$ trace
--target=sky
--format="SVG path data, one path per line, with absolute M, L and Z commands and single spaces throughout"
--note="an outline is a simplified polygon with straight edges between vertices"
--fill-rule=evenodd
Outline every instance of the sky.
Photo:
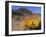
M 41 15 L 41 7 L 37 7 L 31 6 L 12 6 L 12 10 L 15 11 L 20 8 L 22 8 L 20 7 L 26 8 L 33 12 L 34 13 L 40 13 Z

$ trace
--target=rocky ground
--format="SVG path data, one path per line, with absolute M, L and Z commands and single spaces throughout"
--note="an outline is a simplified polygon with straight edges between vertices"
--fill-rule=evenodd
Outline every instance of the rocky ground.
M 40 23 L 41 23 L 41 16 L 36 14 L 31 14 L 33 15 L 29 15 L 17 16 L 12 17 L 12 31 L 17 31 L 21 30 L 19 31 L 24 30 L 33 30 L 34 29 L 35 30 L 40 29 L 39 24 Z M 40 24 L 40 25 L 41 25 L 42 24 Z

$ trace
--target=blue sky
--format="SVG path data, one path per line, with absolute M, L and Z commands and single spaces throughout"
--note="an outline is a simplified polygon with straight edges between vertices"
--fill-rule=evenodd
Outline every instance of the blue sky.
M 26 8 L 30 10 L 34 13 L 40 13 L 41 15 L 41 7 L 37 7 L 31 6 L 12 6 L 12 10 L 15 11 L 20 8 L 22 7 Z

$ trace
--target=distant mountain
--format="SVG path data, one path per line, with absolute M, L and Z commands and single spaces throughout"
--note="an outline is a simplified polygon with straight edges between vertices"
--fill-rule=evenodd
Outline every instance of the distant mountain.
M 31 11 L 26 8 L 20 8 L 15 11 L 12 11 L 13 14 L 18 14 L 22 15 L 23 14 L 32 14 L 32 11 Z

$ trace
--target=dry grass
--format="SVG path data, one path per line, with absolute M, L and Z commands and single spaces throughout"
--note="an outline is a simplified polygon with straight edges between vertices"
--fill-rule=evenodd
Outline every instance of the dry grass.
M 16 20 L 16 16 L 15 15 L 12 19 L 12 31 L 16 31 L 23 30 L 34 30 L 32 29 L 37 30 L 39 26 L 39 22 L 41 21 L 41 16 L 37 15 L 32 14 L 34 15 L 30 16 L 28 15 L 26 16 L 21 16 L 19 20 Z M 41 25 L 41 24 L 40 23 L 40 25 Z

